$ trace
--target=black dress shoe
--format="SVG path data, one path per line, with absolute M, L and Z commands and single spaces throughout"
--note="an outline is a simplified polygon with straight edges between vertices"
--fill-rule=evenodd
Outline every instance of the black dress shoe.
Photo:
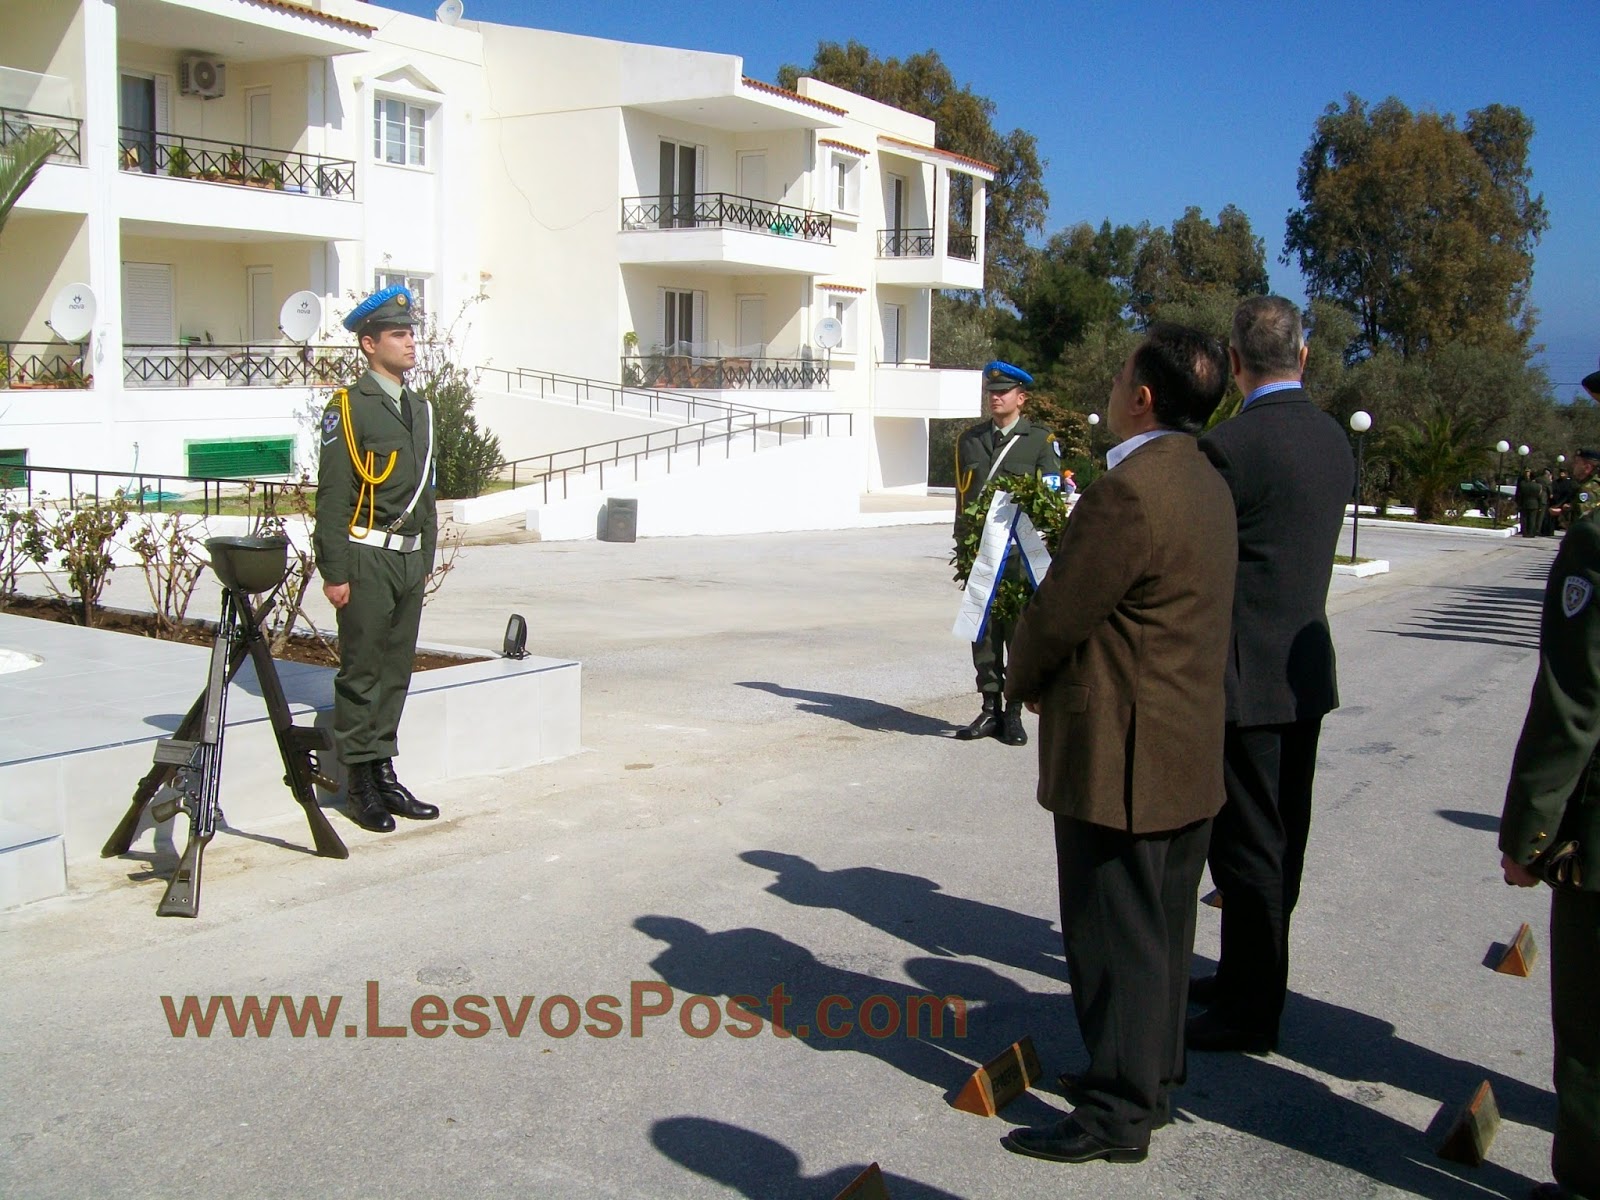
M 1277 1045 L 1276 1032 L 1253 1029 L 1233 1024 L 1213 1009 L 1187 1020 L 1185 1031 L 1186 1049 L 1203 1052 L 1239 1052 L 1256 1055 L 1264 1055 L 1273 1052 Z
M 1218 993 L 1216 973 L 1204 976 L 1191 978 L 1189 982 L 1188 997 L 1188 1003 L 1208 1007 L 1215 1005 Z
M 353 820 L 359 827 L 375 832 L 389 832 L 395 830 L 394 818 L 386 810 L 374 779 L 371 763 L 357 763 L 347 765 L 346 799 Z
M 1135 1163 L 1144 1161 L 1147 1156 L 1147 1146 L 1122 1146 L 1107 1142 L 1086 1131 L 1070 1116 L 1051 1126 L 1014 1129 L 1002 1139 L 1002 1146 L 1014 1153 L 1064 1163 L 1084 1163 L 1099 1160 L 1115 1163 Z
M 956 732 L 955 737 L 959 740 L 975 740 L 998 735 L 1002 725 L 998 697 L 992 694 L 984 694 L 983 705 L 980 715 L 967 726 Z
M 1016 746 L 1027 745 L 1028 739 L 1021 717 L 1023 705 L 1006 705 L 1001 724 L 1001 729 L 996 735 L 1004 744 Z
M 373 777 L 383 808 L 396 815 L 417 820 L 432 820 L 439 816 L 440 811 L 437 807 L 420 801 L 397 779 L 391 759 L 382 759 L 371 764 Z

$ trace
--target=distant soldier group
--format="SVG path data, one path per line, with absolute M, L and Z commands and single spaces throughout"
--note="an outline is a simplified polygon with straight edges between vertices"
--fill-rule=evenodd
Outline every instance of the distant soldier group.
M 1600 500 L 1600 489 L 1587 486 L 1600 461 L 1600 451 L 1584 449 L 1576 452 L 1571 475 L 1563 469 L 1553 477 L 1549 468 L 1537 475 L 1531 470 L 1524 471 L 1516 486 L 1515 501 L 1519 511 L 1520 529 L 1523 537 L 1549 537 L 1571 529 L 1576 519 L 1593 509 Z

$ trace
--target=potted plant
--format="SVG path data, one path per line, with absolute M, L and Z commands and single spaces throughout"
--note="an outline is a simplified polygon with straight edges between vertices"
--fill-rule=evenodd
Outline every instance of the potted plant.
M 252 186 L 277 190 L 283 190 L 283 162 L 268 159 L 260 161 L 252 178 L 249 182 Z
M 244 183 L 244 159 L 242 147 L 232 147 L 227 154 L 224 178 L 227 182 L 237 183 Z

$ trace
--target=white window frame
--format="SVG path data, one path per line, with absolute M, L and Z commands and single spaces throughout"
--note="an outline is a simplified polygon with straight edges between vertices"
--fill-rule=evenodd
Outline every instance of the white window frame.
M 373 158 L 379 165 L 431 171 L 429 147 L 429 129 L 436 109 L 407 95 L 380 93 L 374 95 Z M 399 105 L 401 140 L 404 161 L 395 161 L 388 157 L 391 105 Z
M 857 155 L 837 149 L 830 149 L 826 187 L 830 207 L 832 211 L 850 216 L 859 216 L 861 207 L 861 184 L 863 159 Z
M 420 318 L 426 316 L 428 285 L 431 277 L 424 274 L 414 274 L 391 268 L 380 268 L 375 272 L 374 283 L 374 291 L 396 285 L 403 285 L 411 292 L 414 309 Z
M 840 321 L 842 332 L 840 344 L 835 349 L 836 353 L 848 355 L 856 353 L 858 346 L 859 296 L 829 292 L 824 294 L 824 305 L 826 315 L 834 317 Z
M 707 326 L 707 295 L 705 291 L 691 288 L 663 286 L 657 289 L 657 335 L 655 345 L 655 353 L 666 353 L 668 346 L 684 342 L 691 347 L 695 345 L 706 346 L 710 341 Z M 690 298 L 690 339 L 677 338 L 669 343 L 666 337 L 666 316 L 669 294 L 675 304 L 681 303 L 680 298 L 687 294 Z

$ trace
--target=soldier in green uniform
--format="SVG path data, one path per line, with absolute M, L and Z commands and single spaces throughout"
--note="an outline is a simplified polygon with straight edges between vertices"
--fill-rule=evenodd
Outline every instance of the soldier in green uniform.
M 1571 477 L 1573 485 L 1566 525 L 1570 531 L 1579 518 L 1600 508 L 1600 480 L 1594 477 L 1600 465 L 1600 451 L 1588 449 L 1579 449 L 1574 456 Z
M 1557 1115 L 1552 1156 L 1554 1183 L 1541 1184 L 1531 1193 L 1538 1200 L 1600 1200 L 1600 941 L 1600 595 L 1600 514 L 1592 508 L 1575 518 L 1563 540 L 1549 575 L 1542 611 L 1539 666 L 1526 719 L 1514 757 L 1500 832 L 1501 865 L 1507 884 L 1527 887 L 1543 881 L 1552 885 L 1551 934 L 1552 1020 L 1554 1032 Z M 1573 470 L 1582 492 L 1600 459 L 1600 452 L 1580 451 Z
M 1052 433 L 1021 415 L 1033 380 L 1029 373 L 1009 363 L 994 360 L 983 369 L 983 384 L 990 418 L 965 430 L 957 441 L 955 462 L 957 526 L 959 532 L 964 508 L 978 497 L 993 478 L 1038 476 L 1053 478 L 1059 487 L 1061 467 L 1059 449 Z M 1002 710 L 1006 646 L 1012 631 L 1007 624 L 990 617 L 981 639 L 971 645 L 977 688 L 983 700 L 978 718 L 955 734 L 964 741 L 993 736 L 1009 745 L 1026 745 L 1027 737 L 1021 718 L 1020 704 Z M 1020 558 L 1014 550 L 1007 562 L 1006 578 L 1021 578 Z
M 347 800 L 358 825 L 384 833 L 396 827 L 392 814 L 422 821 L 438 817 L 437 807 L 419 801 L 396 777 L 392 760 L 415 655 L 425 581 L 433 566 L 438 527 L 432 478 L 433 418 L 429 404 L 404 386 L 404 375 L 416 362 L 413 303 L 409 290 L 396 285 L 370 295 L 344 319 L 344 326 L 357 335 L 369 369 L 351 388 L 336 390 L 322 417 L 314 543 L 324 593 L 336 609 L 341 664 L 334 685 L 333 739 L 347 778 Z

